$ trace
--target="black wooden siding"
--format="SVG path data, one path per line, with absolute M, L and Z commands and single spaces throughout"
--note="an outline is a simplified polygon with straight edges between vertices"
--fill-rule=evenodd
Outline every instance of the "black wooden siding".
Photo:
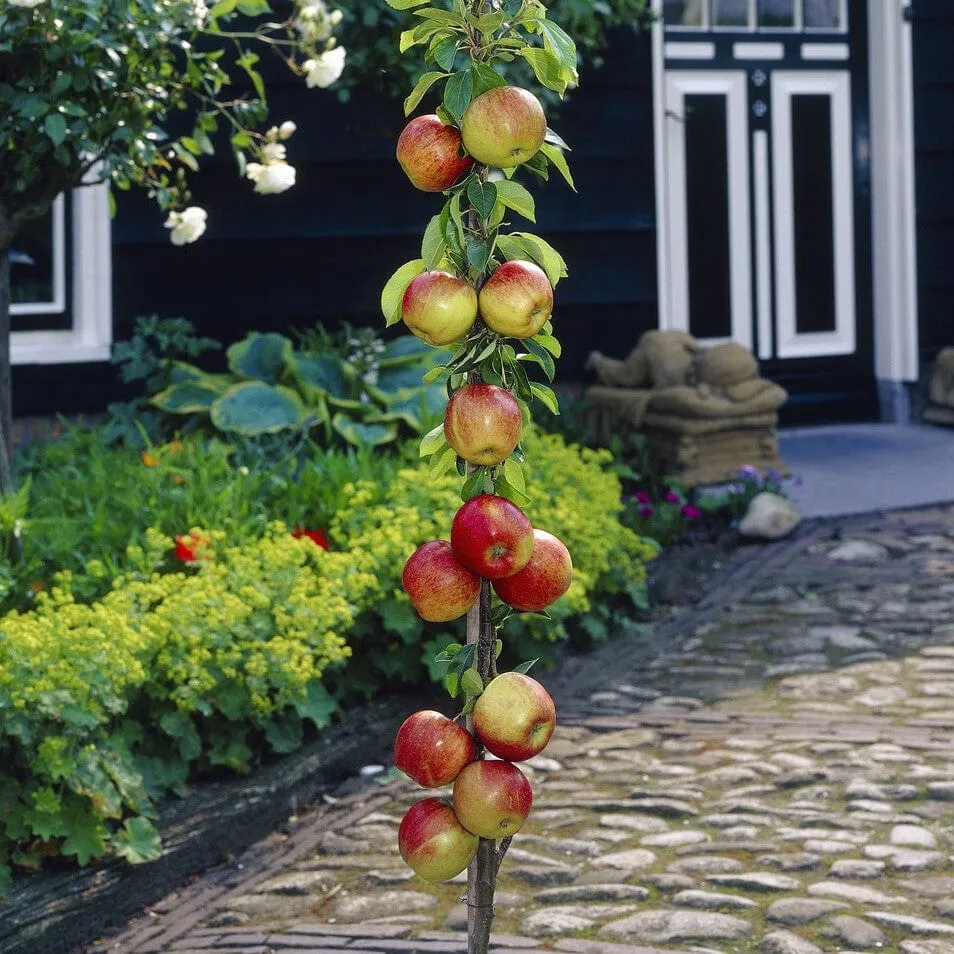
M 381 288 L 394 267 L 419 254 L 420 238 L 429 216 L 440 209 L 442 197 L 419 193 L 410 186 L 393 157 L 396 140 L 404 124 L 399 102 L 360 95 L 341 105 L 333 93 L 307 89 L 300 81 L 272 87 L 272 119 L 294 118 L 299 128 L 289 146 L 289 161 L 299 169 L 296 187 L 281 196 L 254 196 L 250 183 L 239 181 L 230 160 L 201 173 L 194 181 L 194 201 L 209 210 L 209 230 L 196 245 L 173 248 L 157 211 L 142 195 L 122 194 L 113 228 L 115 337 L 128 337 L 135 316 L 151 313 L 190 318 L 202 332 L 229 343 L 251 329 L 284 331 L 316 322 L 382 325 L 377 305 Z M 656 324 L 655 220 L 653 186 L 651 57 L 649 35 L 618 30 L 604 69 L 585 71 L 581 87 L 550 122 L 573 146 L 572 166 L 580 194 L 573 194 L 556 175 L 548 185 L 528 183 L 537 195 L 538 226 L 515 220 L 512 227 L 539 231 L 565 255 L 572 274 L 558 289 L 555 322 L 566 347 L 560 370 L 563 380 L 582 379 L 584 359 L 591 348 L 624 354 L 643 330 Z M 96 410 L 118 394 L 111 366 L 18 369 L 17 414 L 59 410 Z
M 913 42 L 919 311 L 921 356 L 924 362 L 931 362 L 941 347 L 954 344 L 954 191 L 954 4 L 949 0 L 915 0 L 913 7 Z

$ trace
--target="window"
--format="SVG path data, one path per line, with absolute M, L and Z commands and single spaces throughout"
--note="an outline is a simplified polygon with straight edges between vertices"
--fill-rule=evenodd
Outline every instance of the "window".
M 108 360 L 112 335 L 110 226 L 105 185 L 90 185 L 59 197 L 46 215 L 27 223 L 15 242 L 11 254 L 11 358 L 14 364 L 45 364 Z
M 804 30 L 809 31 L 842 32 L 847 28 L 847 0 L 663 0 L 663 21 L 666 27 L 678 30 L 705 30 L 716 29 L 742 31 Z

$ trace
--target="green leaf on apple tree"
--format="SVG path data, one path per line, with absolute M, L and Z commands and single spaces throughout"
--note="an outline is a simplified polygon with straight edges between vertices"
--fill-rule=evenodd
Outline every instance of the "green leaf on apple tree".
M 506 79 L 490 66 L 484 63 L 475 62 L 472 67 L 473 77 L 473 90 L 472 95 L 474 98 L 490 89 L 500 86 L 506 85 Z
M 503 473 L 508 483 L 513 487 L 522 493 L 526 494 L 526 484 L 522 466 L 517 461 L 512 458 L 508 458 L 503 465 Z
M 518 358 L 525 361 L 533 361 L 541 366 L 549 381 L 553 381 L 556 369 L 554 361 L 551 355 L 547 350 L 531 339 L 526 339 L 522 342 L 527 349 L 527 353 L 519 355 Z
M 440 450 L 447 444 L 443 422 L 437 425 L 422 438 L 420 443 L 419 454 L 420 457 L 428 457 Z
M 466 479 L 461 490 L 461 498 L 465 502 L 484 492 L 485 476 L 485 472 L 483 468 L 476 468 Z
M 503 180 L 497 184 L 497 196 L 504 205 L 531 221 L 535 223 L 535 201 L 530 192 L 518 182 L 511 180 Z
M 575 184 L 567 161 L 562 151 L 558 146 L 546 143 L 541 146 L 541 152 L 548 158 L 561 174 L 569 186 L 576 192 Z
M 440 41 L 434 48 L 431 54 L 434 60 L 441 68 L 447 72 L 452 72 L 457 52 L 458 37 L 452 36 Z
M 532 340 L 544 348 L 555 358 L 559 359 L 562 353 L 562 347 L 557 339 L 551 335 L 540 331 Z
M 527 661 L 517 666 L 513 671 L 518 673 L 525 674 L 539 661 L 539 657 L 532 660 Z
M 428 384 L 432 383 L 438 380 L 447 370 L 446 366 L 441 365 L 430 369 L 422 376 L 423 383 Z
M 484 688 L 483 681 L 478 670 L 472 667 L 464 671 L 461 676 L 460 685 L 464 692 L 469 696 L 474 697 L 478 696 L 482 693 Z
M 408 10 L 417 7 L 424 6 L 428 0 L 386 0 L 388 6 L 396 10 Z
M 402 54 L 417 44 L 424 41 L 417 37 L 417 27 L 409 29 L 405 30 L 400 33 L 399 42 L 399 52 Z
M 453 671 L 448 671 L 445 677 L 445 686 L 450 696 L 455 699 L 458 694 L 460 687 L 460 673 Z
M 456 452 L 449 446 L 430 457 L 429 466 L 429 473 L 431 480 L 441 476 L 454 467 L 457 461 L 457 457 Z
M 506 12 L 508 16 L 513 17 L 519 13 L 523 5 L 523 0 L 503 0 L 503 6 L 504 12 Z
M 474 711 L 476 703 L 476 698 L 469 698 L 463 707 L 460 714 L 463 716 L 468 715 Z
M 462 201 L 462 191 L 457 191 L 452 197 L 449 203 L 448 208 L 449 217 L 454 227 L 457 239 L 458 249 L 463 250 L 465 243 L 465 228 L 463 220 Z
M 443 79 L 447 79 L 449 74 L 439 71 L 431 71 L 422 75 L 412 91 L 404 102 L 404 110 L 405 116 L 410 115 L 420 102 L 428 91 L 434 84 Z
M 572 151 L 570 146 L 566 142 L 558 133 L 548 126 L 545 135 L 545 143 L 553 145 L 566 152 Z
M 471 100 L 473 95 L 473 74 L 470 69 L 466 69 L 453 74 L 449 78 L 444 92 L 443 105 L 458 123 Z
M 534 396 L 555 415 L 560 415 L 559 404 L 556 395 L 549 387 L 535 383 L 531 383 L 530 388 Z
M 497 639 L 494 644 L 494 660 L 499 659 L 501 652 L 502 652 L 503 644 L 501 640 Z
M 413 279 L 426 270 L 424 259 L 416 259 L 406 263 L 396 270 L 386 284 L 381 295 L 381 310 L 389 327 L 401 320 L 401 303 L 407 287 Z
M 443 232 L 442 221 L 442 212 L 431 218 L 427 226 L 422 239 L 421 256 L 427 270 L 432 270 L 436 269 L 444 255 L 447 247 Z
M 556 55 L 545 49 L 527 46 L 517 51 L 530 65 L 536 77 L 541 84 L 557 92 L 561 97 L 565 94 L 569 81 L 574 77 L 562 65 Z
M 546 182 L 549 181 L 549 161 L 547 157 L 541 149 L 528 160 L 521 168 L 533 173 Z
M 434 7 L 428 7 L 424 9 L 413 10 L 413 15 L 423 19 L 432 21 L 438 24 L 449 26 L 464 26 L 465 19 L 457 13 Z
M 504 497 L 520 507 L 526 507 L 531 501 L 527 495 L 511 484 L 503 474 L 498 473 L 495 482 L 495 488 L 497 495 Z
M 511 236 L 523 241 L 527 251 L 546 273 L 552 284 L 555 288 L 560 279 L 568 275 L 567 265 L 562 256 L 545 240 L 534 234 L 523 232 L 514 232 Z
M 484 272 L 492 254 L 495 241 L 494 237 L 480 238 L 468 237 L 467 242 L 467 260 L 469 265 L 479 272 Z
M 493 182 L 483 182 L 475 177 L 469 183 L 467 189 L 467 198 L 482 219 L 486 219 L 490 217 L 497 199 L 498 190 Z M 505 186 L 510 183 L 500 183 Z
M 578 82 L 576 45 L 573 39 L 556 23 L 549 19 L 542 19 L 538 21 L 544 41 L 545 49 L 552 53 L 564 71 L 573 82 Z

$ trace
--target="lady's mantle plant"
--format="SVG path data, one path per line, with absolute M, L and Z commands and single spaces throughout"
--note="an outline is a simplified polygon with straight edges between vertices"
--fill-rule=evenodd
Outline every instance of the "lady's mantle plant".
M 541 84 L 561 95 L 578 80 L 575 42 L 550 18 L 542 0 L 454 0 L 449 9 L 424 6 L 424 0 L 387 0 L 391 8 L 411 11 L 421 22 L 401 35 L 401 51 L 423 45 L 429 69 L 404 103 L 409 115 L 432 88 L 442 88 L 442 101 L 436 112 L 412 119 L 397 141 L 397 160 L 415 188 L 448 196 L 425 230 L 420 257 L 399 268 L 382 292 L 382 309 L 389 325 L 401 320 L 424 342 L 453 351 L 424 380 L 446 377 L 449 398 L 443 422 L 423 439 L 420 450 L 435 478 L 455 468 L 464 480 L 461 505 L 449 527 L 449 540 L 432 540 L 417 548 L 404 567 L 403 586 L 424 620 L 446 623 L 467 614 L 467 644 L 449 644 L 437 659 L 447 664 L 447 689 L 464 703 L 455 720 L 430 710 L 413 713 L 401 726 L 395 744 L 395 764 L 426 789 L 453 783 L 453 801 L 424 797 L 403 818 L 398 836 L 402 858 L 424 879 L 438 884 L 468 868 L 469 953 L 485 954 L 489 946 L 497 874 L 512 837 L 523 826 L 532 805 L 531 785 L 515 763 L 534 757 L 547 745 L 557 720 L 553 701 L 540 683 L 525 674 L 532 663 L 498 674 L 499 634 L 508 617 L 517 613 L 542 613 L 569 590 L 574 574 L 569 550 L 559 538 L 533 524 L 520 508 L 529 505 L 521 441 L 535 399 L 557 414 L 555 393 L 527 375 L 534 366 L 551 382 L 561 350 L 550 321 L 556 284 L 567 274 L 563 258 L 539 236 L 509 227 L 513 216 L 535 221 L 535 199 L 516 177 L 526 171 L 545 179 L 554 167 L 573 186 L 561 138 L 548 128 L 543 105 L 531 91 L 509 84 L 496 66 L 519 59 L 528 64 Z
M 190 203 L 188 179 L 201 160 L 229 142 L 241 172 L 260 194 L 280 193 L 295 184 L 295 168 L 287 162 L 286 142 L 296 129 L 290 120 L 262 131 L 267 113 L 266 87 L 257 66 L 263 56 L 277 56 L 310 87 L 329 87 L 343 70 L 345 50 L 337 46 L 332 32 L 342 15 L 327 8 L 323 0 L 298 0 L 278 17 L 265 0 L 0 0 L 0 430 L 9 436 L 9 290 L 8 251 L 26 221 L 44 215 L 57 195 L 85 183 L 109 181 L 119 188 L 144 187 L 167 215 L 165 223 L 176 246 L 195 241 L 206 230 L 206 212 Z

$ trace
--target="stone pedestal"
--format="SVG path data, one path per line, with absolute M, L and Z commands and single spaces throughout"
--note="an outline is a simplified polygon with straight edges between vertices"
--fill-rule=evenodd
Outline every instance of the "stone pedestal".
M 925 421 L 948 426 L 954 426 L 954 348 L 947 348 L 942 350 L 938 356 L 929 386 L 929 403 L 923 415 Z

